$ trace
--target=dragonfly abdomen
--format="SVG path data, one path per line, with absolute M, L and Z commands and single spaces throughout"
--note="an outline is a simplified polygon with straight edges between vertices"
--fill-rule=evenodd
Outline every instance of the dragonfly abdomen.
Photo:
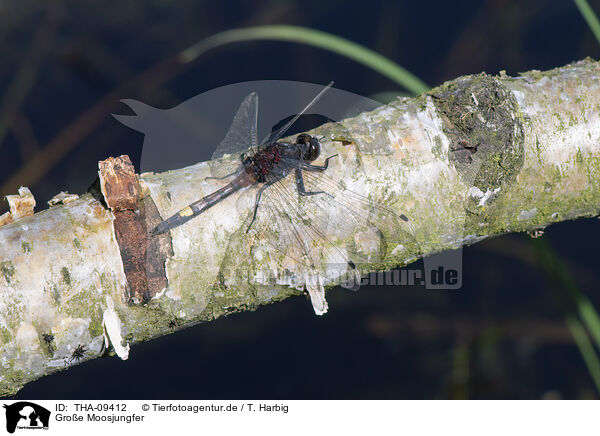
M 254 180 L 249 173 L 243 172 L 230 183 L 222 188 L 208 195 L 197 201 L 192 203 L 175 214 L 157 225 L 157 226 L 149 232 L 154 236 L 164 233 L 183 224 L 202 213 L 222 200 L 241 189 L 254 183 Z
M 151 235 L 154 236 L 164 233 L 185 223 L 196 216 L 193 211 L 191 204 L 174 215 L 163 221 L 150 231 Z

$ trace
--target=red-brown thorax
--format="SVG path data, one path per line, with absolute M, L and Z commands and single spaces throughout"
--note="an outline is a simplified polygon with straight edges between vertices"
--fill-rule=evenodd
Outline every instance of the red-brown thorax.
M 279 144 L 275 143 L 270 145 L 263 150 L 257 153 L 253 156 L 249 158 L 249 165 L 246 166 L 247 170 L 251 170 L 257 179 L 261 179 L 272 171 L 273 167 L 280 162 L 282 158 Z

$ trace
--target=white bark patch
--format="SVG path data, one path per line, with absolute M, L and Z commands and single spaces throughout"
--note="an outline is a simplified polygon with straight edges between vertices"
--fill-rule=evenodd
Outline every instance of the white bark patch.
M 480 199 L 484 196 L 484 194 L 478 187 L 474 186 L 473 186 L 469 189 L 468 193 L 470 196 L 475 198 Z
M 516 99 L 523 114 L 530 120 L 536 120 L 532 124 L 533 130 L 529 136 L 534 146 L 530 148 L 531 152 L 526 158 L 526 164 L 534 165 L 539 161 L 547 165 L 556 165 L 561 172 L 570 171 L 570 164 L 578 153 L 586 154 L 597 154 L 600 146 L 600 114 L 596 109 L 597 96 L 600 91 L 597 82 L 592 86 L 584 81 L 577 82 L 573 80 L 572 75 L 577 66 L 572 69 L 565 69 L 562 76 L 544 77 L 539 80 L 522 82 L 517 80 L 507 83 Z
M 479 199 L 478 206 L 483 208 L 489 200 L 493 198 L 500 192 L 501 188 L 499 187 L 492 190 L 488 189 L 484 194 L 478 187 L 472 186 L 468 192 L 469 196 L 474 198 Z
M 325 299 L 325 291 L 322 283 L 321 278 L 318 274 L 310 273 L 306 273 L 306 288 L 310 296 L 312 305 L 316 315 L 322 315 L 326 313 L 328 309 L 328 305 Z
M 28 353 L 31 351 L 35 351 L 39 346 L 39 341 L 37 332 L 35 328 L 32 324 L 27 324 L 23 323 L 19 328 L 16 335 L 16 341 L 18 346 L 23 352 Z
M 181 294 L 175 289 L 171 287 L 170 287 L 166 290 L 165 295 L 165 296 L 172 300 L 177 301 L 181 300 Z
M 114 304 L 112 298 L 107 295 L 106 298 L 107 308 L 104 312 L 103 317 L 103 321 L 105 345 L 108 348 L 111 344 L 116 354 L 123 360 L 128 360 L 130 345 L 122 346 L 121 323 L 114 309 Z
M 161 291 L 156 293 L 152 299 L 160 299 L 165 293 L 167 289 L 168 288 L 163 288 Z
M 519 106 L 523 108 L 524 107 L 526 106 L 525 101 L 525 94 L 522 92 L 517 90 L 513 90 L 512 93 L 513 95 L 516 99 Z
M 12 222 L 12 216 L 10 212 L 7 212 L 0 216 L 0 226 L 2 226 L 11 222 Z
M 61 191 L 59 194 L 55 195 L 52 199 L 48 201 L 48 205 L 51 207 L 55 206 L 59 204 L 67 204 L 74 201 L 78 199 L 80 197 L 76 194 L 71 194 L 67 192 Z
M 33 215 L 36 203 L 35 199 L 33 195 L 27 187 L 20 187 L 18 191 L 20 193 L 17 195 L 10 195 L 6 196 L 6 199 L 9 204 L 10 212 L 13 220 L 17 220 L 24 217 Z
M 392 250 L 391 255 L 394 256 L 398 255 L 404 251 L 405 251 L 406 247 L 401 244 L 399 244 Z
M 400 148 L 404 146 L 401 135 L 396 131 L 390 129 L 390 130 L 387 131 L 387 135 L 390 141 L 391 147 L 396 148 Z

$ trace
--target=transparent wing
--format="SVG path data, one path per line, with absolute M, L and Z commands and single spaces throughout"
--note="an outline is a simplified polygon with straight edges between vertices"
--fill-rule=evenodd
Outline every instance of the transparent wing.
M 314 215 L 313 222 L 318 226 L 330 226 L 322 230 L 344 237 L 368 229 L 372 230 L 377 229 L 379 233 L 387 235 L 388 242 L 396 241 L 405 244 L 414 241 L 414 232 L 408 219 L 405 215 L 396 213 L 382 202 L 362 195 L 350 189 L 324 172 L 317 172 L 301 169 L 305 190 L 309 192 L 324 192 L 324 194 L 318 194 L 307 197 L 302 197 L 300 201 L 308 205 L 306 213 Z M 324 217 L 317 213 L 318 209 L 327 211 Z M 289 162 L 290 166 L 294 162 Z
M 287 131 L 298 119 L 302 115 L 319 100 L 324 93 L 332 86 L 334 82 L 332 81 L 317 94 L 304 108 L 282 127 L 272 132 L 271 133 L 267 140 L 263 142 L 269 144 L 278 140 L 284 135 Z
M 364 196 L 346 187 L 341 183 L 322 172 L 313 172 L 302 170 L 303 178 L 306 191 L 323 191 L 327 194 L 319 194 L 304 198 L 311 203 L 312 210 L 324 209 L 330 211 L 327 216 L 332 226 L 330 230 L 342 236 L 364 231 L 376 231 L 386 238 L 385 243 L 393 250 L 399 245 L 405 246 L 409 243 L 414 243 L 414 232 L 408 218 L 402 214 L 398 214 L 381 202 Z M 385 257 L 385 247 L 380 245 L 381 257 Z M 374 261 L 380 260 L 373 257 L 375 253 L 368 256 Z M 319 225 L 325 220 L 316 220 Z M 392 248 L 390 244 L 395 244 Z
M 239 108 L 225 137 L 217 147 L 212 155 L 212 159 L 216 159 L 228 154 L 237 154 L 257 145 L 257 127 L 258 105 L 258 98 L 257 94 L 253 92 L 244 99 Z
M 283 160 L 279 172 L 274 172 L 272 184 L 263 191 L 256 218 L 249 231 L 258 246 L 282 258 L 286 257 L 298 266 L 298 270 L 313 271 L 323 278 L 326 283 L 332 280 L 342 280 L 337 284 L 352 283 L 349 287 L 355 289 L 359 283 L 358 271 L 362 265 L 374 263 L 414 242 L 414 236 L 407 218 L 355 192 L 344 188 L 325 174 L 303 171 L 304 184 L 307 191 L 323 191 L 327 193 L 299 197 L 295 180 L 295 170 L 299 165 L 298 161 Z
M 263 270 L 270 273 L 276 266 L 283 266 L 284 270 L 277 273 L 278 277 L 291 283 L 308 285 L 308 279 L 318 277 L 325 284 L 332 282 L 353 289 L 358 289 L 360 278 L 354 266 L 350 264 L 348 253 L 334 245 L 319 228 L 307 222 L 294 207 L 292 199 L 277 191 L 271 191 L 260 204 L 255 221 L 248 231 L 254 258 L 264 260 L 268 256 L 268 263 L 263 265 Z M 308 288 L 314 306 L 315 294 Z M 279 182 L 268 188 L 278 189 Z M 319 306 L 323 305 L 324 295 L 316 299 L 322 301 Z

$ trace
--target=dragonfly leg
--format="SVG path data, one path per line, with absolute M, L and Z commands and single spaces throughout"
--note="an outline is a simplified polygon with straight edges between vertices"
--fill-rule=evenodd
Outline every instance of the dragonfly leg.
M 246 231 L 246 233 L 248 233 L 250 229 L 256 218 L 257 212 L 262 194 L 265 189 L 274 183 L 275 182 L 267 182 L 261 187 L 257 193 L 253 215 L 252 219 Z
M 324 191 L 306 191 L 304 184 L 304 182 L 301 168 L 296 168 L 296 180 L 297 188 L 299 195 L 303 196 L 307 196 L 319 194 L 325 194 L 333 198 L 333 195 L 330 194 Z
M 329 163 L 329 160 L 333 158 L 339 156 L 336 154 L 326 158 L 325 163 L 323 166 L 313 165 L 302 162 L 302 169 L 304 169 L 311 172 L 321 172 L 325 171 L 328 167 Z

